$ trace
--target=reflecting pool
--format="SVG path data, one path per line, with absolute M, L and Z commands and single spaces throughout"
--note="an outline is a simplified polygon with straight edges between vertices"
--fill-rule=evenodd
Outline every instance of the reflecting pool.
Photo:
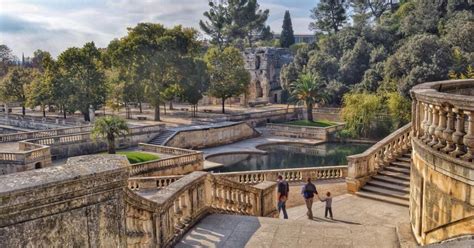
M 323 166 L 346 165 L 347 161 L 346 156 L 361 153 L 371 146 L 371 144 L 353 143 L 340 143 L 330 142 L 317 145 L 295 144 L 279 144 L 262 146 L 258 148 L 267 152 L 267 154 L 245 153 L 239 153 L 219 155 L 207 158 L 207 160 L 218 163 L 224 164 L 224 166 L 211 169 L 215 172 L 224 172 L 245 171 L 277 169 L 298 168 Z

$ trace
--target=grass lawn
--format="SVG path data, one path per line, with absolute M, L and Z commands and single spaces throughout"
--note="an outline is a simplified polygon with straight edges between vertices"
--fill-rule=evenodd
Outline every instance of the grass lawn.
M 336 125 L 337 123 L 325 120 L 311 122 L 307 120 L 298 120 L 296 121 L 292 121 L 284 123 L 284 124 L 300 126 L 321 127 L 326 127 Z
M 159 156 L 147 153 L 140 152 L 134 151 L 118 151 L 117 154 L 124 155 L 125 155 L 131 164 L 133 164 L 145 162 L 159 159 Z

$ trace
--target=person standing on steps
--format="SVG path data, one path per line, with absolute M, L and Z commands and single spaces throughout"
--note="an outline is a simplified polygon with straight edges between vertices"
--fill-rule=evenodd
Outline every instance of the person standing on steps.
M 304 197 L 307 208 L 307 215 L 309 219 L 313 219 L 313 215 L 312 208 L 314 195 L 316 194 L 318 197 L 319 199 L 318 193 L 316 189 L 316 186 L 311 182 L 311 178 L 307 178 L 307 182 L 302 188 L 301 193 L 303 196 Z
M 330 218 L 333 219 L 332 208 L 332 200 L 331 193 L 329 192 L 327 192 L 326 196 L 328 196 L 324 199 L 320 201 L 322 202 L 326 202 L 325 213 L 325 218 L 328 218 L 328 213 L 330 214 Z
M 289 186 L 288 182 L 285 181 L 281 175 L 279 175 L 278 178 L 277 194 L 278 204 L 278 208 L 279 214 L 282 210 L 283 212 L 284 219 L 288 219 L 288 217 L 286 209 L 286 202 L 288 198 L 289 190 Z

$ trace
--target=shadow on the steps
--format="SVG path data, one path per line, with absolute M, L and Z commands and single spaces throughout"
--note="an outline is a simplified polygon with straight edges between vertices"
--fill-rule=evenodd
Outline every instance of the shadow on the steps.
M 361 223 L 354 222 L 341 220 L 337 219 L 331 219 L 325 218 L 313 217 L 313 221 L 321 222 L 334 223 L 341 223 L 355 225 L 361 225 Z

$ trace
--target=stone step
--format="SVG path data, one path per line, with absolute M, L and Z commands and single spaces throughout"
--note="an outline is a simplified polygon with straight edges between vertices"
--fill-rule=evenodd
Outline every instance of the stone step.
M 362 187 L 361 191 L 366 191 L 381 195 L 408 201 L 409 199 L 409 195 L 405 193 L 403 193 L 396 191 L 378 187 L 374 186 L 366 185 Z
M 399 157 L 395 160 L 398 161 L 404 162 L 411 163 L 411 158 L 404 157 L 402 156 L 403 157 Z
M 411 158 L 412 156 L 411 151 L 410 153 L 406 153 L 401 156 L 403 157 L 412 159 Z
M 392 162 L 389 164 L 397 167 L 404 168 L 409 170 L 411 166 L 411 163 L 396 161 Z
M 367 185 L 378 187 L 390 190 L 397 191 L 403 193 L 409 194 L 409 187 L 396 184 L 389 183 L 382 181 L 380 181 L 376 179 L 373 179 L 368 182 L 367 181 Z
M 384 170 L 395 172 L 404 173 L 402 174 L 410 175 L 410 170 L 405 168 L 402 168 L 394 166 L 387 166 L 389 167 L 385 167 Z
M 378 172 L 378 175 L 394 178 L 396 179 L 405 181 L 409 183 L 410 179 L 410 176 L 403 173 L 396 172 L 390 171 L 382 171 Z
M 357 196 L 366 198 L 374 200 L 380 201 L 397 205 L 407 207 L 409 207 L 409 202 L 406 200 L 399 199 L 374 193 L 365 191 L 358 191 L 360 192 L 356 192 L 356 194 Z
M 400 179 L 396 177 L 387 176 L 378 174 L 378 175 L 373 176 L 372 179 L 384 182 L 402 186 L 409 187 L 410 185 L 410 183 L 409 178 Z

